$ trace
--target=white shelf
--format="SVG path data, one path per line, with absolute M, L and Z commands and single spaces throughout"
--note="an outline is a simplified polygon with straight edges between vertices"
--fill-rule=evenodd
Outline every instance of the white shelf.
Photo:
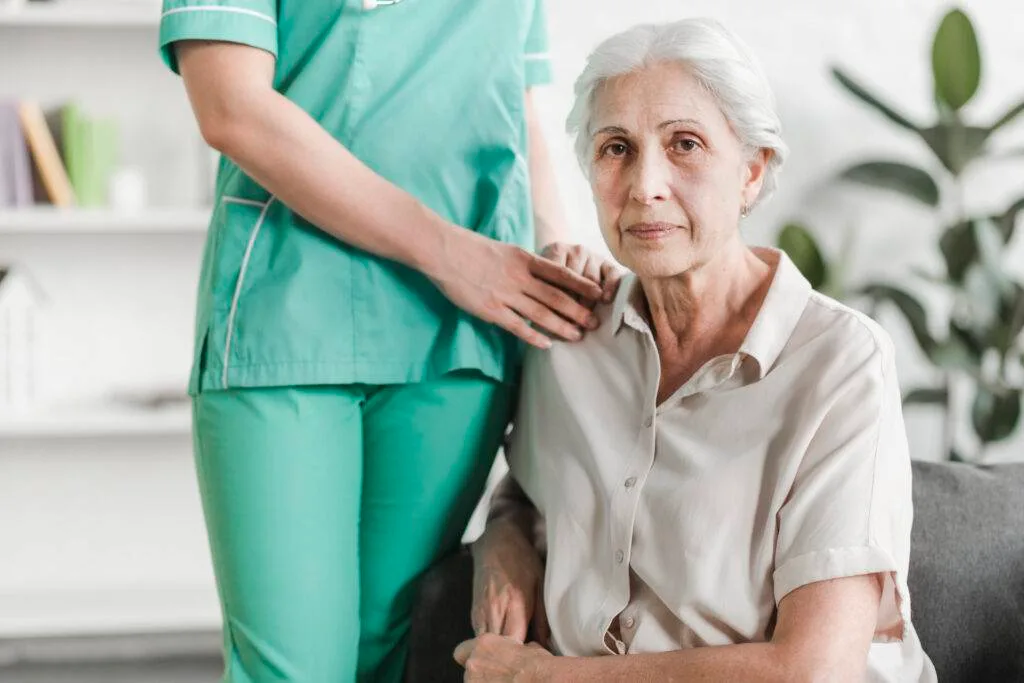
M 220 610 L 215 585 L 212 580 L 207 584 L 178 586 L 170 585 L 107 587 L 82 587 L 76 590 L 58 586 L 48 590 L 0 590 L 0 602 L 4 607 L 0 617 L 0 638 L 97 636 L 111 634 L 144 634 L 206 632 L 219 631 L 221 624 Z
M 57 407 L 13 416 L 7 415 L 0 416 L 0 439 L 108 437 L 157 436 L 187 436 L 191 430 L 191 410 L 188 404 L 177 405 L 156 409 L 135 408 L 118 404 L 109 405 Z
M 52 0 L 37 3 L 19 2 L 7 8 L 0 0 L 0 26 L 33 27 L 107 28 L 122 27 L 156 28 L 159 23 L 161 7 L 159 3 L 146 0 Z
M 29 208 L 31 209 L 0 210 L 0 234 L 24 234 L 41 233 L 46 234 L 171 233 L 204 233 L 207 229 L 210 216 L 210 209 L 153 209 L 136 212 L 123 212 L 99 209 L 65 209 L 49 207 Z

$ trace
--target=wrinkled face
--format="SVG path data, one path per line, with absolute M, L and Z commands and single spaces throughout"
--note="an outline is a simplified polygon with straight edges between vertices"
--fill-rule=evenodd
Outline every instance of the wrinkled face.
M 685 66 L 677 63 L 663 62 L 607 81 L 595 95 L 591 133 L 591 184 L 603 236 L 616 260 L 642 277 L 671 277 L 706 263 L 737 235 L 740 212 L 755 200 L 762 184 L 768 152 L 753 152 L 742 144 L 711 94 L 707 92 Z

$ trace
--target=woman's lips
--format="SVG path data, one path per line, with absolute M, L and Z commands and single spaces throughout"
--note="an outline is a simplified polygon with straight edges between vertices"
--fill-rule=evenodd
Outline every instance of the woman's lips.
M 634 237 L 638 239 L 652 241 L 661 239 L 666 237 L 673 232 L 678 229 L 678 226 L 666 223 L 639 223 L 630 227 L 626 232 Z

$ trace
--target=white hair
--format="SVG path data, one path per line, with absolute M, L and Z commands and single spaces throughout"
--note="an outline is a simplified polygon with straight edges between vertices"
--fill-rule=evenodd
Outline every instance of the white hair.
M 762 189 L 754 204 L 770 196 L 776 187 L 778 172 L 789 150 L 781 136 L 781 123 L 775 108 L 775 99 L 765 76 L 752 52 L 740 39 L 718 22 L 704 18 L 692 18 L 669 23 L 638 25 L 604 40 L 591 54 L 575 85 L 575 102 L 566 122 L 567 133 L 575 137 L 575 149 L 581 166 L 586 174 L 590 173 L 592 109 L 598 89 L 610 78 L 641 70 L 652 63 L 670 61 L 684 64 L 715 99 L 741 143 L 752 150 L 767 149 L 772 152 L 765 174 Z

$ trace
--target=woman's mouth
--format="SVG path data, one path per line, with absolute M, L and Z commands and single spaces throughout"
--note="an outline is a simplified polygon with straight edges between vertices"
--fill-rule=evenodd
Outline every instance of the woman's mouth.
M 680 228 L 673 224 L 658 222 L 656 223 L 638 223 L 629 227 L 626 232 L 637 239 L 649 241 L 653 241 L 665 238 Z

